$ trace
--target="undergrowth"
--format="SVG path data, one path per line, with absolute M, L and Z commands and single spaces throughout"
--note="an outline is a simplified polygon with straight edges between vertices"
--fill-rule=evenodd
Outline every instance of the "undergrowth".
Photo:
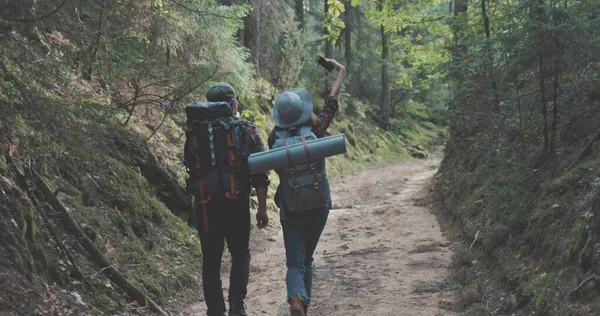
M 1 250 L 10 255 L 1 262 L 0 272 L 19 285 L 13 288 L 1 287 L 2 309 L 16 309 L 27 314 L 35 313 L 36 306 L 72 301 L 70 308 L 75 312 L 80 308 L 71 292 L 82 294 L 88 304 L 99 312 L 113 314 L 135 307 L 103 275 L 103 271 L 92 261 L 62 224 L 57 213 L 45 206 L 44 201 L 34 201 L 28 197 L 27 189 L 17 184 L 15 169 L 27 167 L 39 173 L 70 211 L 75 219 L 111 263 L 135 285 L 161 305 L 170 302 L 178 291 L 187 289 L 197 291 L 202 256 L 199 241 L 194 230 L 185 220 L 190 216 L 171 206 L 178 197 L 172 192 L 180 190 L 187 175 L 182 164 L 182 151 L 185 131 L 183 113 L 172 114 L 159 126 L 160 114 L 146 110 L 135 114 L 129 124 L 123 125 L 129 114 L 112 104 L 94 98 L 73 102 L 50 95 L 45 100 L 6 109 L 10 117 L 0 126 L 8 141 L 1 144 L 3 153 L 9 153 L 15 163 L 10 165 L 4 155 L 0 158 L 0 189 L 12 193 L 3 197 L 3 208 L 12 210 L 2 218 Z M 345 133 L 349 152 L 328 159 L 329 174 L 339 177 L 370 165 L 411 157 L 407 147 L 413 146 L 436 151 L 442 143 L 446 130 L 432 123 L 436 120 L 424 114 L 420 105 L 413 116 L 409 111 L 403 116 L 406 126 L 397 127 L 396 132 L 385 132 L 379 129 L 367 105 L 345 95 L 341 101 L 341 109 L 329 131 L 330 134 Z M 242 101 L 241 117 L 253 121 L 258 126 L 265 141 L 273 124 L 271 120 L 271 106 L 265 99 L 258 97 Z M 28 288 L 41 289 L 46 282 L 66 290 L 52 300 L 33 297 L 24 300 L 21 293 Z M 277 212 L 273 201 L 274 189 L 278 183 L 277 175 L 271 171 L 272 186 L 269 192 L 269 208 L 273 222 L 277 222 Z M 166 178 L 172 178 L 174 182 L 161 182 Z M 84 275 L 74 277 L 80 270 Z
M 600 303 L 597 299 L 580 301 L 569 293 L 594 270 L 585 266 L 596 260 L 593 255 L 585 257 L 598 207 L 597 199 L 600 195 L 597 183 L 600 173 L 597 167 L 600 162 L 597 157 L 591 156 L 575 165 L 571 170 L 567 168 L 575 155 L 564 155 L 537 169 L 497 155 L 480 156 L 455 153 L 446 157 L 437 176 L 437 191 L 442 200 L 444 210 L 454 224 L 454 230 L 467 245 L 473 244 L 472 252 L 482 261 L 484 267 L 472 268 L 480 271 L 479 276 L 469 281 L 467 286 L 489 282 L 488 288 L 496 289 L 487 300 L 478 300 L 464 305 L 461 309 L 467 315 L 485 315 L 500 307 L 499 297 L 516 297 L 509 307 L 503 306 L 507 313 L 549 315 L 593 315 L 589 311 L 598 307 Z M 584 296 L 596 293 L 592 286 L 583 289 Z

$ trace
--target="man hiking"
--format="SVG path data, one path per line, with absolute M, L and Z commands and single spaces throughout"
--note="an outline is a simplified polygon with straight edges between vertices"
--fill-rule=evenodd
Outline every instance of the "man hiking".
M 256 189 L 258 199 L 257 226 L 262 229 L 267 226 L 269 220 L 266 211 L 267 188 L 270 182 L 267 173 L 250 174 L 247 159 L 250 154 L 264 151 L 264 146 L 258 130 L 252 122 L 240 120 L 234 116 L 238 108 L 238 99 L 231 85 L 222 82 L 215 85 L 208 90 L 206 97 L 209 102 L 201 102 L 189 105 L 186 109 L 188 129 L 185 148 L 185 162 L 190 176 L 187 182 L 187 190 L 195 196 L 196 223 L 203 253 L 203 270 L 202 275 L 204 295 L 208 311 L 207 316 L 225 316 L 226 310 L 220 276 L 221 262 L 225 240 L 232 259 L 229 292 L 229 316 L 246 316 L 244 300 L 246 296 L 250 264 L 249 240 L 250 234 L 250 200 L 251 186 Z

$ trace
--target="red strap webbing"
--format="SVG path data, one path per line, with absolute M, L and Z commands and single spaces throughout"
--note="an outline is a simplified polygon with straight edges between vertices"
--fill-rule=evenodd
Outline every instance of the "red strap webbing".
M 199 196 L 200 198 L 199 203 L 201 204 L 203 213 L 203 227 L 206 232 L 208 232 L 209 228 L 207 212 L 207 205 L 211 199 L 210 195 L 206 195 L 204 191 L 204 181 L 199 179 L 198 183 L 199 189 Z M 193 141 L 196 150 L 195 151 L 196 168 L 199 169 L 201 165 L 200 160 L 199 148 L 199 144 L 198 139 L 196 135 L 194 135 Z
M 231 129 L 226 128 L 226 137 L 229 150 L 229 158 L 230 174 L 229 172 L 230 180 L 230 191 L 225 193 L 225 196 L 229 199 L 235 200 L 238 199 L 238 192 L 235 188 L 235 176 L 234 172 L 235 156 L 231 134 Z M 220 121 L 221 125 L 225 127 L 224 121 Z

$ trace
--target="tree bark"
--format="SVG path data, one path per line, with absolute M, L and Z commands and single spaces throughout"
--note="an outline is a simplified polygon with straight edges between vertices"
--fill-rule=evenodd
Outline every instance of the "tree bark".
M 536 40 L 538 64 L 538 71 L 540 95 L 540 100 L 543 129 L 542 127 L 543 139 L 543 154 L 550 154 L 550 140 L 548 124 L 548 99 L 546 90 L 547 70 L 545 57 L 546 53 L 545 44 L 546 40 L 545 31 L 542 27 L 538 27 L 534 34 Z M 530 2 L 530 17 L 536 22 L 540 23 L 541 26 L 545 25 L 547 21 L 546 11 L 544 9 L 544 0 L 538 0 Z
M 352 60 L 352 20 L 353 8 L 351 4 L 351 0 L 347 0 L 345 3 L 344 24 L 345 22 L 344 37 L 344 50 L 346 63 L 346 67 L 351 70 Z
M 325 57 L 328 58 L 333 58 L 333 45 L 331 41 L 327 39 L 325 41 Z M 324 12 L 325 16 L 327 16 L 329 7 L 328 0 L 324 0 Z M 326 28 L 324 28 L 324 33 L 325 35 L 329 35 Z
M 555 30 L 554 36 L 555 52 L 554 74 L 553 83 L 552 118 L 550 140 L 550 154 L 556 154 L 557 139 L 556 132 L 557 134 L 558 116 L 558 103 L 559 83 L 561 63 L 560 54 L 560 50 L 561 46 L 559 37 Z M 555 24 L 557 28 L 559 24 L 558 18 L 556 18 Z
M 304 1 L 306 0 L 295 0 L 294 3 L 294 7 L 296 15 L 296 21 L 298 21 L 298 28 L 302 30 L 304 30 L 305 26 L 304 7 Z
M 454 109 L 457 104 L 461 103 L 459 91 L 461 87 L 460 85 L 462 81 L 462 74 L 460 70 L 460 66 L 462 57 L 466 52 L 466 48 L 463 42 L 464 38 L 464 35 L 461 29 L 459 17 L 467 12 L 468 8 L 468 0 L 454 0 L 454 6 L 452 7 L 452 0 L 450 6 L 452 8 L 454 18 L 452 27 L 453 31 L 452 61 L 453 65 L 451 73 L 455 83 L 453 88 L 454 102 L 453 101 L 449 109 Z
M 381 100 L 382 124 L 382 128 L 385 130 L 391 130 L 390 113 L 390 101 L 391 97 L 390 80 L 388 60 L 389 58 L 389 36 L 386 32 L 385 28 L 382 24 L 380 28 L 382 44 L 382 56 L 381 73 L 382 83 Z M 380 2 L 380 11 L 383 7 Z
M 498 91 L 497 82 L 495 78 L 494 60 L 493 53 L 491 50 L 490 43 L 491 34 L 489 17 L 487 13 L 487 0 L 481 0 L 482 17 L 484 25 L 484 29 L 486 38 L 486 46 L 485 44 L 488 69 L 488 77 L 490 81 L 493 92 L 493 109 L 496 113 L 500 111 L 500 99 Z
M 104 10 L 100 15 L 99 25 L 98 29 L 98 33 L 94 41 L 94 42 L 87 65 L 87 66 L 82 75 L 82 78 L 87 81 L 91 81 L 92 76 L 93 72 L 93 68 L 96 62 L 97 56 L 101 46 L 103 35 L 104 35 L 105 17 Z
M 543 123 L 543 152 L 548 154 L 549 150 L 549 144 L 548 121 L 548 109 L 546 93 L 546 85 L 545 80 L 546 74 L 544 62 L 544 53 L 542 49 L 540 49 L 538 55 L 539 62 L 538 62 L 540 94 L 541 111 L 542 115 Z

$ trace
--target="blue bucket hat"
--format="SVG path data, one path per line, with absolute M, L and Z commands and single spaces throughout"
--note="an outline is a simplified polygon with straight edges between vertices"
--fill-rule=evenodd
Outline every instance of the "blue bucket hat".
M 285 91 L 279 96 L 275 102 L 273 109 L 274 121 L 277 126 L 284 129 L 304 124 L 310 119 L 313 109 L 313 101 L 308 91 L 302 88 L 293 88 Z

